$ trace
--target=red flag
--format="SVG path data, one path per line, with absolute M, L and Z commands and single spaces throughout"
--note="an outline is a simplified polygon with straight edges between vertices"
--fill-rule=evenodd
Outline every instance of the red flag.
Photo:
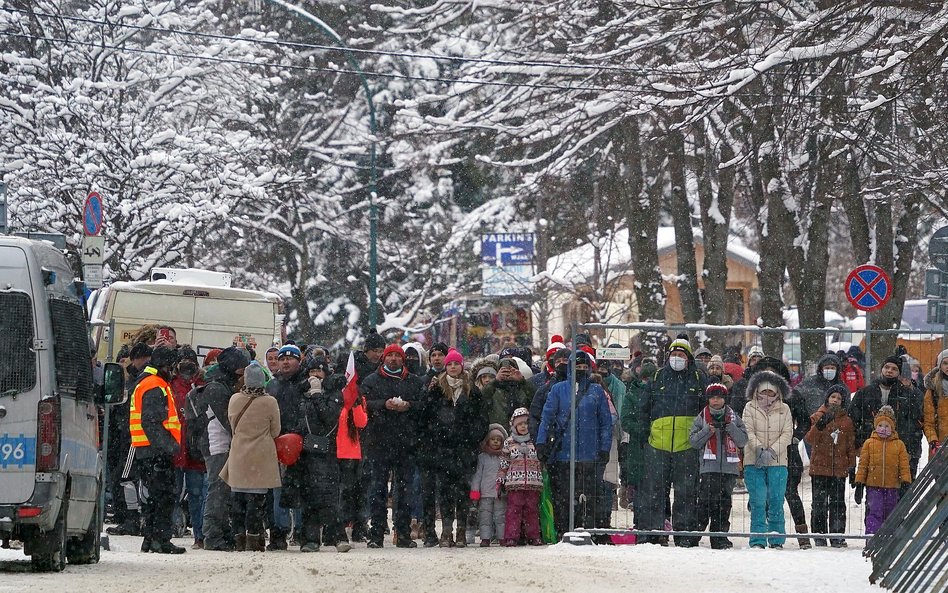
M 349 356 L 345 373 L 347 381 L 346 385 L 343 389 L 344 403 L 344 407 L 349 408 L 355 404 L 359 394 L 357 384 L 358 376 L 355 367 L 354 352 L 351 351 Z

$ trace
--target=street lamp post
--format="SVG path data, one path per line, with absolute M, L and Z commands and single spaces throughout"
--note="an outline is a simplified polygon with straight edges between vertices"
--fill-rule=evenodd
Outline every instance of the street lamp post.
M 370 182 L 369 193 L 370 225 L 369 282 L 369 328 L 375 328 L 377 324 L 377 205 L 376 135 L 377 129 L 373 96 L 364 72 L 356 61 L 350 49 L 340 36 L 322 20 L 304 9 L 282 0 L 266 0 L 272 4 L 283 8 L 314 25 L 324 34 L 344 50 L 348 64 L 358 73 L 365 94 L 369 112 L 370 131 L 372 136 L 370 144 Z

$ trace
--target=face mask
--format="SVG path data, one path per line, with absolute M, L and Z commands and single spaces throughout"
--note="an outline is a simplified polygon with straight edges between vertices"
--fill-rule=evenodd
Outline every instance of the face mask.
M 896 383 L 898 377 L 880 377 L 880 384 L 887 387 L 890 387 Z
M 590 370 L 588 369 L 576 369 L 576 372 L 577 380 L 581 380 L 588 379 L 590 375 Z
M 886 424 L 881 424 L 876 427 L 876 432 L 880 437 L 884 438 L 888 438 L 892 433 L 892 428 Z
M 559 365 L 555 367 L 555 375 L 558 380 L 565 380 L 567 377 L 568 369 L 568 365 Z
M 197 372 L 197 366 L 192 363 L 183 363 L 178 365 L 178 375 L 182 378 L 186 380 L 190 380 Z
M 669 359 L 669 365 L 674 371 L 679 372 L 685 369 L 687 365 L 687 360 L 680 357 L 676 356 Z
M 835 379 L 836 375 L 836 369 L 824 368 L 822 372 L 824 379 L 831 381 Z
M 407 359 L 406 365 L 410 373 L 415 374 L 419 374 L 420 368 L 420 361 L 413 359 Z

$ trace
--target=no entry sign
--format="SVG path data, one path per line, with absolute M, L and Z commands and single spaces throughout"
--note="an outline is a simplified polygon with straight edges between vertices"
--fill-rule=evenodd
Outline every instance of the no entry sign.
M 872 265 L 861 265 L 854 269 L 848 276 L 845 282 L 845 291 L 848 300 L 855 308 L 867 312 L 876 310 L 884 306 L 891 297 L 892 289 L 892 283 L 887 273 L 879 267 Z

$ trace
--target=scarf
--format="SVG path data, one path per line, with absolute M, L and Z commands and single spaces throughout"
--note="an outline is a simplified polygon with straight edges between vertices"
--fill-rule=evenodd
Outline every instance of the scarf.
M 739 461 L 738 450 L 731 436 L 726 432 L 723 433 L 726 452 L 726 461 L 730 463 L 736 463 Z M 718 439 L 716 435 L 712 435 L 706 444 L 703 455 L 703 459 L 710 460 L 714 460 L 718 459 Z M 707 424 L 711 425 L 712 417 L 710 406 L 704 408 L 704 419 Z M 732 422 L 736 419 L 732 410 L 726 408 L 728 417 L 727 421 Z
M 391 378 L 396 379 L 403 379 L 408 376 L 408 371 L 407 366 L 403 366 L 401 369 L 395 370 L 390 369 L 384 365 L 380 366 L 378 371 L 380 375 Z
M 526 435 L 519 435 L 514 433 L 511 438 L 518 443 L 526 443 L 530 441 L 530 437 L 529 433 Z
M 451 397 L 454 404 L 456 404 L 458 400 L 463 393 L 464 389 L 464 379 L 463 375 L 456 378 L 451 377 L 450 375 L 446 375 L 446 381 L 449 387 L 452 391 Z

